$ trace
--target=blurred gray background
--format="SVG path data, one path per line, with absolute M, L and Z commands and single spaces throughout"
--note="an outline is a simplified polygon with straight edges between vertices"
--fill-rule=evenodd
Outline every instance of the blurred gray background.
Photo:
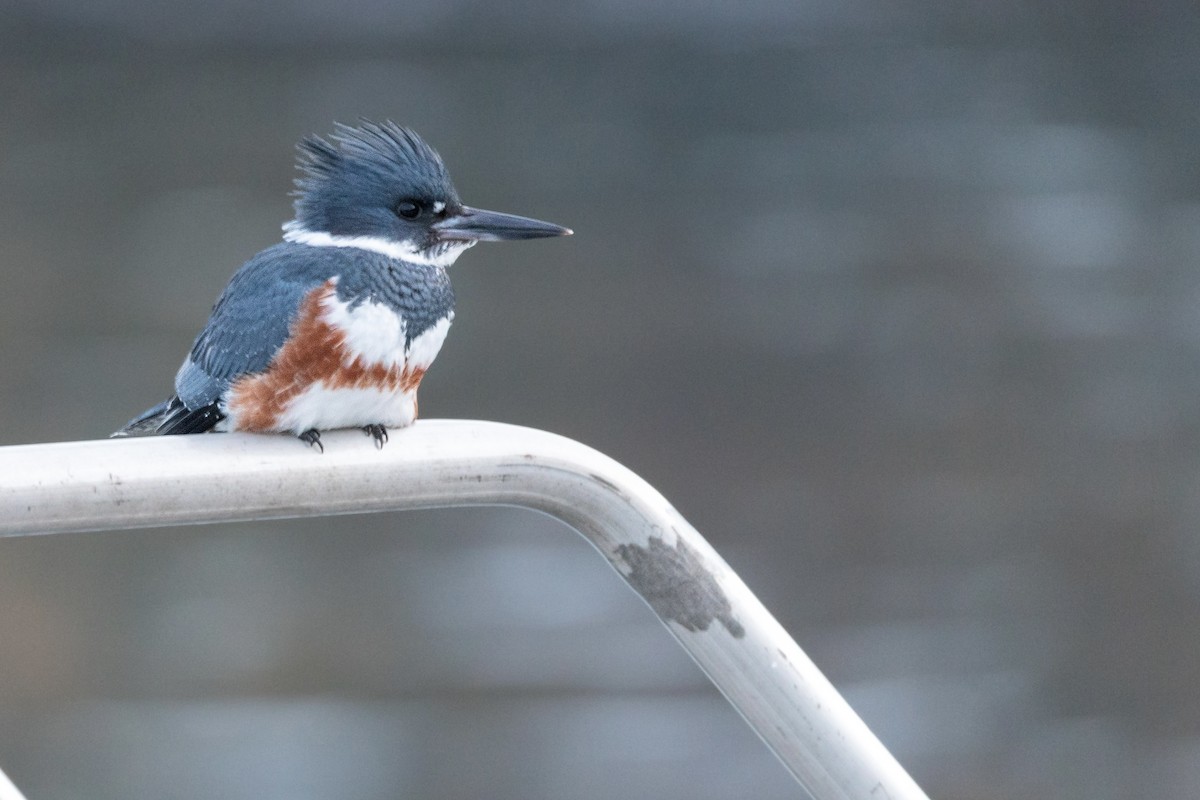
M 160 398 L 227 277 L 289 218 L 294 141 L 362 116 L 411 124 L 441 150 L 467 203 L 559 221 L 578 231 L 572 239 L 477 247 L 453 267 L 459 317 L 420 398 L 425 416 L 494 419 L 556 431 L 612 454 L 661 489 L 733 565 L 927 790 L 938 799 L 1194 797 L 1200 771 L 1200 21 L 1192 3 L 1049 2 L 885 3 L 785 0 L 744 3 L 618 0 L 497 4 L 460 0 L 166 4 L 150 0 L 6 0 L 0 13 L 0 443 L 100 438 Z M 0 541 L 0 764 L 31 798 L 784 798 L 800 790 L 607 565 L 569 530 L 529 512 L 447 511 Z

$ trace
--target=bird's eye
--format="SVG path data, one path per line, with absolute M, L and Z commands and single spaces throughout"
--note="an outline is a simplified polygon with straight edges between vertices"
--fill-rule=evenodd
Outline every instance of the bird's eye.
M 420 215 L 421 209 L 420 205 L 414 201 L 406 200 L 401 200 L 396 207 L 396 213 L 407 219 L 413 219 Z

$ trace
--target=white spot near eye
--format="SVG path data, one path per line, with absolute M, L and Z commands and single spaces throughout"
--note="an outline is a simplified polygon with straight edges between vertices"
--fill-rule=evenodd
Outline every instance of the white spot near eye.
M 433 209 L 434 213 L 440 214 L 444 211 L 446 207 L 446 203 L 443 201 L 435 201 L 433 204 Z

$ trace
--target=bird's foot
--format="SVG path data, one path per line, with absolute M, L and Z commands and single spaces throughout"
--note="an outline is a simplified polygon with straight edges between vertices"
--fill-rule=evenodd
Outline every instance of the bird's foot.
M 365 434 L 371 436 L 374 440 L 377 449 L 382 449 L 383 445 L 389 440 L 387 429 L 383 424 L 370 424 L 362 427 Z
M 321 453 L 325 451 L 320 437 L 320 433 L 317 429 L 313 428 L 298 434 L 298 438 L 310 446 L 318 448 Z

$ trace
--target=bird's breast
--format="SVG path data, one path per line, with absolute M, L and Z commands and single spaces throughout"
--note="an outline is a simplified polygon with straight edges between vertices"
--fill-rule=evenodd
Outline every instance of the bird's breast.
M 230 388 L 224 406 L 234 430 L 307 430 L 379 424 L 399 426 L 411 423 L 416 413 L 415 390 L 437 355 L 449 328 L 453 312 L 410 336 L 410 323 L 400 309 L 368 298 L 349 300 L 338 297 L 336 277 L 306 295 L 292 324 L 289 335 L 264 372 L 239 378 Z

